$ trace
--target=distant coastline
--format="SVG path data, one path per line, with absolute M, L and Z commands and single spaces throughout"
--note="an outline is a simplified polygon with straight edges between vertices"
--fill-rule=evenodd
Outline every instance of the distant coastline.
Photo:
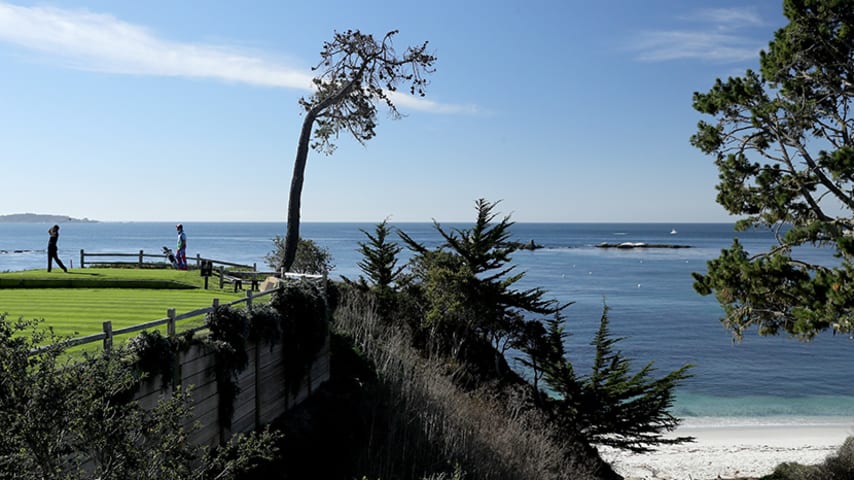
M 27 213 L 18 214 L 0 215 L 0 223 L 84 223 L 98 223 L 98 220 L 91 220 L 85 217 L 81 219 L 71 217 L 64 215 L 41 214 Z

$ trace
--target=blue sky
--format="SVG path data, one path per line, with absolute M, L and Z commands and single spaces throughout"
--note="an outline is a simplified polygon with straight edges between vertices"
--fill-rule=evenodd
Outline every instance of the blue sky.
M 397 50 L 426 41 L 438 59 L 425 100 L 400 99 L 401 120 L 392 120 L 382 110 L 376 137 L 364 145 L 342 135 L 334 155 L 309 154 L 302 208 L 303 221 L 472 221 L 474 199 L 502 200 L 500 209 L 520 222 L 679 222 L 732 220 L 714 200 L 717 173 L 712 160 L 688 144 L 701 116 L 690 107 L 693 91 L 707 91 L 716 80 L 757 68 L 759 52 L 785 22 L 781 2 L 627 0 L 592 2 L 542 1 L 349 1 L 303 2 L 110 1 L 0 2 L 0 170 L 4 184 L 0 214 L 31 212 L 60 214 L 111 221 L 285 221 L 287 196 L 302 114 L 297 99 L 310 93 L 311 67 L 318 62 L 321 46 L 336 30 L 357 29 L 379 36 L 398 28 Z

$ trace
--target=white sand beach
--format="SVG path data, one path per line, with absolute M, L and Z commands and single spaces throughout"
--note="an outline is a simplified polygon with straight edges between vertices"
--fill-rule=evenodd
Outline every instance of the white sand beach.
M 854 435 L 854 418 L 826 417 L 813 417 L 797 419 L 731 419 L 700 418 L 687 421 L 672 435 L 696 437 L 696 442 L 663 447 L 654 452 L 645 454 L 633 454 L 612 449 L 600 449 L 603 456 L 624 478 L 642 480 L 703 480 L 745 478 L 757 478 L 771 473 L 778 464 L 785 462 L 796 462 L 804 464 L 814 464 L 822 462 L 828 455 L 833 454 L 848 436 Z

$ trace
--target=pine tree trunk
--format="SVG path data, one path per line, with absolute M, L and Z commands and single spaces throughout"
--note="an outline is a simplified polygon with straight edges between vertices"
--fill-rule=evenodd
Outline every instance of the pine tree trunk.
M 307 111 L 306 116 L 301 129 L 290 189 L 286 230 L 283 259 L 280 266 L 285 272 L 289 271 L 294 261 L 299 239 L 301 196 L 304 180 L 304 175 L 313 125 L 317 117 L 330 106 L 339 102 L 350 92 L 352 88 L 360 82 L 366 66 L 364 63 L 351 80 L 335 94 L 329 96 Z
M 301 195 L 304 182 L 304 175 L 307 159 L 312 128 L 317 115 L 312 108 L 306 115 L 300 134 L 290 189 L 283 260 L 280 266 L 285 272 L 289 271 L 294 261 L 298 242 L 300 237 L 299 229 L 300 222 Z

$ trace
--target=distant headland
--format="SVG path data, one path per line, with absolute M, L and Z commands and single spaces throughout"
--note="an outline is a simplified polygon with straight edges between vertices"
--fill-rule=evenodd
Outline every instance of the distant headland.
M 91 220 L 85 217 L 80 219 L 62 215 L 24 213 L 18 214 L 0 215 L 0 223 L 97 223 L 97 220 Z

